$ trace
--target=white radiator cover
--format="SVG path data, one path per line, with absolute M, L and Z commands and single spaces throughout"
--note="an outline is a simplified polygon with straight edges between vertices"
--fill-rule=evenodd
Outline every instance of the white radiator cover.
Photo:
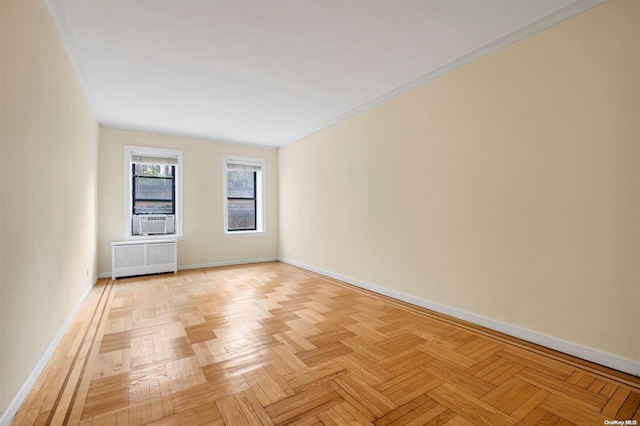
M 177 240 L 171 239 L 163 240 L 143 240 L 116 242 L 111 242 L 112 252 L 112 280 L 118 277 L 140 275 L 167 272 L 177 272 Z

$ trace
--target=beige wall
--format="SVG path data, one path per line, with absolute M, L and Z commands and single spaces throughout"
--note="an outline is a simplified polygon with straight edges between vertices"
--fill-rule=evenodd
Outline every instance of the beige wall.
M 184 239 L 178 243 L 178 265 L 192 265 L 248 259 L 276 257 L 278 252 L 278 159 L 276 150 L 249 146 L 225 144 L 208 141 L 108 129 L 101 129 L 99 155 L 99 197 L 98 268 L 101 273 L 111 271 L 111 260 L 110 243 L 124 239 L 124 145 L 130 145 L 183 150 L 183 183 Z M 266 234 L 235 236 L 223 236 L 223 208 L 222 167 L 224 154 L 262 158 L 266 160 L 265 182 Z
M 280 151 L 280 255 L 285 258 L 620 357 L 640 362 L 640 134 L 639 3 L 635 1 L 611 2 L 518 43 L 352 117 Z
M 1 279 L 0 374 L 0 410 L 4 410 L 46 350 L 94 279 L 96 267 L 98 127 L 44 1 L 21 1 L 1 0 L 1 116 L 0 120 L 2 203 Z

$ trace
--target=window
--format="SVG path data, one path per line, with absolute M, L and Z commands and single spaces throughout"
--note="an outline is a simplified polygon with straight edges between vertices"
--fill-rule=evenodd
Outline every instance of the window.
M 265 167 L 264 160 L 252 158 L 224 156 L 224 187 L 225 191 L 224 207 L 225 233 L 241 233 L 264 232 L 264 223 L 263 176 Z
M 181 237 L 182 233 L 181 206 L 181 183 L 182 155 L 181 151 L 143 147 L 125 146 L 125 239 L 162 237 L 173 236 Z
M 145 214 L 175 214 L 175 165 L 132 163 L 133 187 L 133 207 L 132 215 Z

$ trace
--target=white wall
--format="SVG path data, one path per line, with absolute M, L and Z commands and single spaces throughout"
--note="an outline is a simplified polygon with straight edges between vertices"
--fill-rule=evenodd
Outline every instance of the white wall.
M 615 0 L 354 116 L 280 151 L 280 255 L 286 259 L 536 333 L 634 362 L 640 362 L 640 111 L 639 2 Z
M 110 242 L 124 240 L 124 145 L 130 145 L 183 150 L 183 212 L 184 239 L 178 242 L 178 266 L 268 258 L 276 258 L 278 254 L 278 157 L 276 149 L 220 143 L 209 141 L 109 129 L 100 129 L 99 221 L 98 244 L 99 271 L 103 273 L 111 270 L 111 259 Z M 265 182 L 265 218 L 266 230 L 264 234 L 238 236 L 225 236 L 223 232 L 223 171 L 223 158 L 225 154 L 266 159 Z
M 2 150 L 0 180 L 2 184 L 1 211 L 0 352 L 0 412 L 4 412 L 15 395 L 54 339 L 82 296 L 94 281 L 96 270 L 98 127 L 45 3 L 38 0 L 21 1 L 2 0 L 0 4 L 1 48 L 1 94 L 0 141 Z

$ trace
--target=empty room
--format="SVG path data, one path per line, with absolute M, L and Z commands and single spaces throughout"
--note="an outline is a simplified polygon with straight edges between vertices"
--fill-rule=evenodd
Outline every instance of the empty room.
M 640 0 L 0 0 L 0 425 L 32 425 L 636 425 L 640 419 Z

